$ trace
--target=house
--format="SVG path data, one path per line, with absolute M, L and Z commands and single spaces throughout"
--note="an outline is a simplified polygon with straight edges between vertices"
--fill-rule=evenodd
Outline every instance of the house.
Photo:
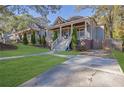
M 25 28 L 21 30 L 13 29 L 9 35 L 8 33 L 7 37 L 10 39 L 8 40 L 21 40 L 21 36 L 22 37 L 24 33 L 27 33 L 27 35 L 30 43 L 30 41 L 32 31 L 35 31 L 36 39 L 39 39 L 39 35 L 41 35 L 41 37 L 44 35 L 46 35 L 46 31 L 48 30 L 46 30 L 48 22 L 50 22 L 48 20 L 42 17 L 35 17 L 34 19 L 37 21 L 33 23 L 31 23 Z
M 46 34 L 45 33 L 46 30 L 44 29 L 40 30 L 42 29 L 31 28 L 27 28 L 27 29 L 22 30 L 15 32 L 13 32 L 10 36 L 11 41 L 12 40 L 21 41 L 23 37 L 23 34 L 26 33 L 27 35 L 28 40 L 30 43 L 31 39 L 31 35 L 34 30 L 35 32 L 35 36 L 38 41 L 39 37 L 40 34 L 41 37 Z
M 89 17 L 77 16 L 72 17 L 66 20 L 63 18 L 59 16 L 55 21 L 49 28 L 48 31 L 53 34 L 55 32 L 59 33 L 58 34 L 58 38 L 53 42 L 52 47 L 53 50 L 67 50 L 67 49 L 69 46 L 71 42 L 73 30 L 73 28 L 74 26 L 77 30 L 78 40 L 78 45 L 80 45 L 82 41 L 83 41 L 88 49 L 97 49 L 102 47 L 102 42 L 104 39 L 104 27 L 102 26 L 98 26 L 94 19 Z M 64 38 L 66 35 L 66 39 Z
M 40 24 L 34 24 L 36 23 L 32 24 L 31 24 L 26 28 L 22 30 L 16 31 L 13 30 L 9 36 L 10 40 L 22 40 L 23 34 L 26 33 L 28 38 L 29 43 L 31 40 L 31 35 L 34 30 L 35 32 L 36 39 L 39 39 L 39 34 L 42 38 L 43 35 L 46 35 L 46 27 L 44 25 Z

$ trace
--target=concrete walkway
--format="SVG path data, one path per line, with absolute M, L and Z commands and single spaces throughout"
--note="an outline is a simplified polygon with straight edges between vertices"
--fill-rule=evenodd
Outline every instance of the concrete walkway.
M 68 55 L 54 54 L 54 52 L 52 51 L 48 52 L 45 52 L 33 54 L 30 54 L 17 56 L 4 57 L 0 57 L 0 61 L 3 60 L 14 59 L 27 57 L 38 56 L 50 54 L 55 56 L 67 58 L 71 58 L 75 56 L 73 55 Z
M 3 60 L 14 59 L 26 57 L 37 56 L 49 54 L 53 53 L 51 52 L 41 52 L 43 53 L 31 54 L 24 55 L 16 56 L 4 57 L 0 57 L 0 61 Z
M 115 59 L 111 59 L 99 57 L 83 55 L 81 55 L 70 59 L 62 64 L 55 67 L 56 68 L 51 69 L 43 74 L 36 77 L 26 82 L 19 86 L 24 87 L 43 87 L 47 86 L 52 87 L 73 87 L 71 86 L 78 87 L 98 87 L 109 87 L 120 86 L 124 86 L 124 75 L 121 70 L 120 67 Z

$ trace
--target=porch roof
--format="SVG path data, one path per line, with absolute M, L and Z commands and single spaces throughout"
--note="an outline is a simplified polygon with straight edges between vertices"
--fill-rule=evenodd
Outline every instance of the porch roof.
M 87 17 L 83 18 L 82 18 L 75 20 L 69 21 L 64 23 L 51 26 L 47 29 L 51 30 L 56 29 L 60 27 L 64 27 L 69 26 L 72 24 L 75 24 L 87 21 L 90 19 Z
M 29 28 L 27 29 L 16 32 L 12 33 L 15 34 L 22 34 L 26 32 L 37 31 L 39 31 L 37 29 Z

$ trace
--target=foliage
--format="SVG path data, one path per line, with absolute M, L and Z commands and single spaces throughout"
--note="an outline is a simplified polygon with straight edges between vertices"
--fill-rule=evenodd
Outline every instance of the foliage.
M 57 11 L 62 7 L 58 5 L 0 5 L 0 13 L 5 14 L 9 13 L 14 14 L 26 14 L 24 13 L 29 14 L 31 13 L 28 11 L 32 11 L 36 13 L 42 15 L 40 16 L 45 16 L 49 14 L 49 12 L 53 13 L 57 13 L 55 12 Z
M 76 49 L 78 41 L 77 40 L 77 30 L 74 26 L 72 36 L 72 48 L 75 49 Z
M 35 22 L 35 18 L 34 20 L 33 17 L 29 15 L 25 14 L 17 16 L 9 16 L 5 17 L 3 16 L 0 17 L 1 18 L 0 22 L 2 25 L 1 24 L 2 31 L 6 32 L 15 31 L 19 31 L 25 29 L 26 29 L 32 24 Z
M 35 35 L 35 31 L 33 31 L 31 35 L 31 43 L 34 45 L 36 42 Z
M 77 11 L 78 10 L 89 8 L 92 9 L 94 13 L 93 18 L 98 22 L 96 23 L 101 24 L 105 26 L 106 34 L 106 36 L 109 36 L 109 38 L 114 38 L 114 34 L 113 36 L 114 30 L 116 32 L 119 30 L 115 30 L 116 26 L 121 22 L 121 18 L 120 18 L 123 13 L 124 15 L 123 9 L 124 11 L 123 7 L 124 8 L 123 6 L 119 5 L 98 5 L 92 6 L 94 5 L 86 6 L 88 5 L 84 6 L 75 6 L 77 7 Z
M 43 48 L 44 47 L 46 47 L 46 40 L 44 35 L 43 35 L 41 40 Z
M 27 45 L 28 43 L 27 34 L 25 32 L 23 35 L 23 44 Z
M 13 13 L 6 8 L 8 5 L 5 7 L 4 5 L 0 5 L 0 15 L 8 16 L 9 15 L 13 15 Z
M 40 5 L 42 6 L 38 5 L 39 6 L 35 5 L 37 6 L 33 5 L 0 5 L 0 25 L 1 23 L 0 28 L 1 30 L 0 31 L 3 32 L 9 32 L 14 30 L 15 31 L 19 31 L 35 25 L 36 25 L 41 29 L 44 27 L 42 26 L 47 26 L 48 21 L 49 22 L 47 18 L 47 16 L 50 12 L 52 13 L 56 13 L 56 11 L 58 11 L 61 7 L 62 6 L 53 5 L 55 6 L 49 5 Z M 29 10 L 39 14 L 42 16 L 39 18 L 40 17 L 36 18 L 32 17 L 29 11 Z
M 53 41 L 54 41 L 58 38 L 58 34 L 57 31 L 54 31 Z

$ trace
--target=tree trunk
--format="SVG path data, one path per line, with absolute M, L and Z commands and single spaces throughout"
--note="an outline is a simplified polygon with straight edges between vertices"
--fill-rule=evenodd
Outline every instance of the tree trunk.
M 109 26 L 110 38 L 113 38 L 113 26 L 111 25 Z
M 114 32 L 110 31 L 110 38 L 113 38 L 113 33 Z

